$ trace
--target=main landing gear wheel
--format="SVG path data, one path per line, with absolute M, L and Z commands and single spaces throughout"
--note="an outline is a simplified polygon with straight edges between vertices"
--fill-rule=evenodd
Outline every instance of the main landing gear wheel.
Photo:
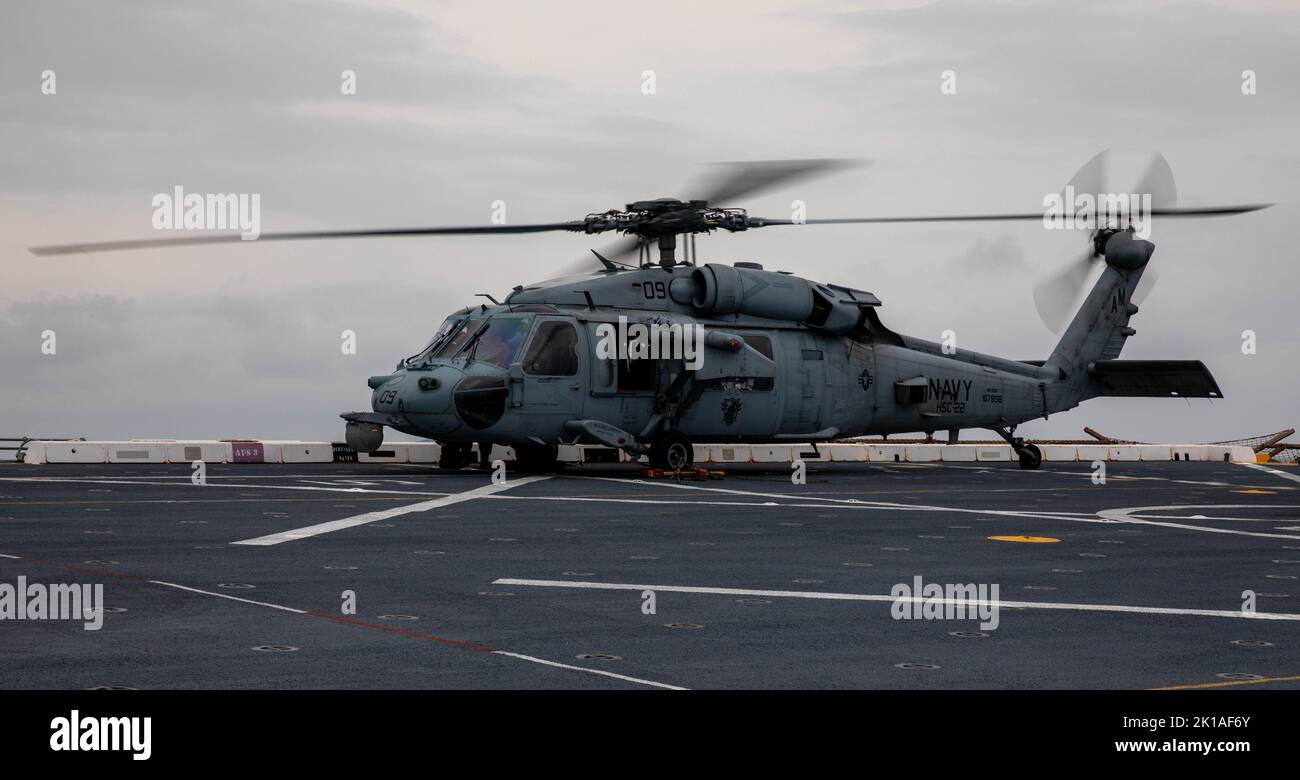
M 1033 444 L 1024 444 L 1016 450 L 1019 460 L 1020 468 L 1026 470 L 1035 470 L 1039 468 L 1042 461 L 1042 456 L 1040 448 Z
M 657 436 L 651 446 L 649 453 L 649 460 L 652 467 L 674 471 L 692 468 L 694 455 L 693 446 L 688 437 L 677 431 L 668 431 Z

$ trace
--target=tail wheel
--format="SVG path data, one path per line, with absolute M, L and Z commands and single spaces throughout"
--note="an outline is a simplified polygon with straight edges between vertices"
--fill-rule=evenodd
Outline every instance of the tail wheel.
M 1035 470 L 1040 467 L 1042 460 L 1042 456 L 1040 448 L 1033 444 L 1025 444 L 1018 452 L 1020 467 L 1026 470 Z
M 650 449 L 649 456 L 651 465 L 657 468 L 672 470 L 687 469 L 692 467 L 694 458 L 694 448 L 688 437 L 677 431 L 669 431 L 662 434 L 654 440 Z

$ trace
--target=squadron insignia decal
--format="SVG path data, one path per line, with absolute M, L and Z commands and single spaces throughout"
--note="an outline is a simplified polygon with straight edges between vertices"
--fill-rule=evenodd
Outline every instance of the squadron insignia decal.
M 743 407 L 743 402 L 738 398 L 724 398 L 721 405 L 724 424 L 731 427 L 737 420 L 740 412 Z

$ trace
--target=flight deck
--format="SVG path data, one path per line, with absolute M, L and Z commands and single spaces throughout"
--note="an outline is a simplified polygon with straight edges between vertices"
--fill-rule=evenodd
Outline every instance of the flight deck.
M 1101 485 L 1088 462 L 1046 463 L 1036 472 L 1011 463 L 809 463 L 804 484 L 792 484 L 789 464 L 728 465 L 723 480 L 645 479 L 629 464 L 571 466 L 552 475 L 508 475 L 503 485 L 480 469 L 442 470 L 428 464 L 209 464 L 204 484 L 195 484 L 189 465 L 0 465 L 0 582 L 103 584 L 102 629 L 87 631 L 79 620 L 0 621 L 0 688 L 323 688 L 776 689 L 1203 688 L 1300 688 L 1300 477 L 1294 468 L 1214 462 L 1109 462 Z M 979 619 L 898 619 L 897 588 L 927 583 L 997 586 L 997 626 L 982 628 Z

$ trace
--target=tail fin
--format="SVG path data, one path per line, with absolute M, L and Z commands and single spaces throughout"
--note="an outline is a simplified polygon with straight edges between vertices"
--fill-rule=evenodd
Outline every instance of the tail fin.
M 1060 381 L 1064 404 L 1050 403 L 1055 409 L 1071 408 L 1084 398 L 1097 394 L 1091 387 L 1089 366 L 1095 362 L 1118 359 L 1125 341 L 1136 332 L 1129 326 L 1129 320 L 1139 310 L 1131 299 L 1154 248 L 1150 242 L 1135 239 L 1130 231 L 1121 231 L 1110 237 L 1105 246 L 1105 268 L 1044 365 L 1044 369 Z

